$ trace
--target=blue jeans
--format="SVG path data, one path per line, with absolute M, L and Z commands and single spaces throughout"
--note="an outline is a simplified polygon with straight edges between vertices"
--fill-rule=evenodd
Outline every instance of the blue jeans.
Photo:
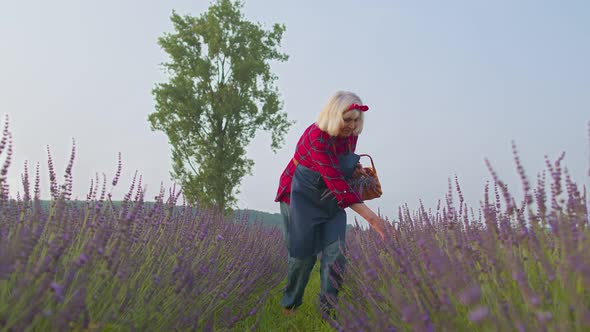
M 340 288 L 342 284 L 342 274 L 346 263 L 344 255 L 345 249 L 345 239 L 341 239 L 324 247 L 321 253 L 320 278 L 321 283 L 320 298 L 320 305 L 325 308 L 331 308 L 330 302 L 336 300 Z M 288 266 L 287 284 L 284 290 L 280 305 L 285 308 L 298 308 L 302 303 L 305 288 L 317 259 L 316 255 L 300 258 L 296 258 L 289 255 Z M 281 201 L 280 206 L 281 214 L 283 218 L 285 241 L 289 250 L 289 233 L 288 229 L 289 217 L 289 205 Z

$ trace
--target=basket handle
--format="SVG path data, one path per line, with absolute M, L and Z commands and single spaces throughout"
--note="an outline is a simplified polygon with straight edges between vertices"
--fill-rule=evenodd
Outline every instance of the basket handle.
M 376 168 L 375 168 L 373 160 L 371 156 L 367 154 L 360 154 L 359 157 L 361 157 L 365 156 L 369 158 L 371 162 L 371 165 L 374 171 L 376 172 Z

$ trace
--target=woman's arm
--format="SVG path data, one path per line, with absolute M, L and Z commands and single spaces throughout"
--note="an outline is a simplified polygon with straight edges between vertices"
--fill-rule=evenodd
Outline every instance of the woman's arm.
M 367 221 L 374 230 L 378 232 L 383 240 L 385 240 L 384 229 L 383 230 L 384 225 L 384 221 L 376 214 L 364 203 L 357 203 L 350 205 L 351 210 L 352 209 Z

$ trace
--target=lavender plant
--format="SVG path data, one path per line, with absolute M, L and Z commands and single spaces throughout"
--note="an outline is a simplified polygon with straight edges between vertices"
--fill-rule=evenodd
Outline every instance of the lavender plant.
M 269 304 L 278 305 L 279 286 L 286 273 L 286 253 L 280 230 L 247 224 L 248 215 L 225 216 L 213 210 L 187 205 L 181 190 L 161 188 L 152 202 L 146 200 L 147 191 L 140 176 L 135 175 L 122 201 L 113 201 L 112 190 L 120 181 L 122 162 L 119 154 L 115 177 L 109 182 L 105 174 L 95 176 L 84 201 L 70 200 L 73 185 L 72 172 L 76 150 L 74 142 L 62 183 L 58 180 L 49 148 L 48 157 L 50 202 L 41 201 L 40 166 L 36 165 L 33 173 L 26 162 L 21 176 L 22 192 L 11 198 L 6 180 L 13 151 L 11 135 L 6 120 L 0 143 L 0 226 L 0 330 L 243 330 L 245 324 L 256 330 L 262 312 L 270 313 Z M 514 161 L 523 186 L 523 197 L 517 200 L 487 160 L 492 180 L 484 187 L 483 199 L 477 211 L 466 205 L 458 178 L 450 181 L 445 199 L 433 210 L 420 205 L 416 212 L 406 206 L 399 207 L 399 216 L 388 225 L 386 241 L 356 225 L 348 233 L 344 289 L 335 305 L 336 320 L 325 317 L 337 331 L 584 331 L 590 329 L 590 249 L 588 201 L 585 187 L 580 189 L 563 165 L 564 153 L 554 161 L 546 158 L 546 171 L 537 175 L 535 183 L 529 180 L 513 143 Z M 316 329 L 313 319 L 306 322 L 302 329 Z M 274 326 L 264 317 L 264 326 Z
M 73 144 L 63 183 L 59 185 L 49 148 L 48 155 L 51 200 L 47 203 L 40 200 L 39 164 L 36 168 L 33 195 L 27 162 L 21 177 L 23 194 L 11 199 L 6 179 L 12 156 L 12 140 L 6 120 L 0 146 L 0 155 L 5 156 L 0 176 L 0 329 L 9 331 L 98 329 L 121 330 L 198 330 L 231 329 L 236 322 L 256 313 L 273 288 L 278 285 L 286 271 L 285 247 L 282 243 L 280 230 L 247 223 L 247 216 L 239 215 L 229 218 L 215 211 L 187 205 L 180 190 L 161 188 L 153 203 L 146 201 L 146 190 L 140 177 L 134 177 L 130 189 L 120 202 L 112 200 L 112 189 L 119 181 L 122 165 L 120 155 L 117 170 L 109 191 L 106 175 L 93 179 L 85 201 L 71 200 L 73 182 L 72 175 L 76 148 Z
M 590 331 L 590 239 L 588 206 L 585 186 L 582 191 L 562 165 L 564 154 L 552 162 L 546 157 L 547 170 L 537 176 L 536 187 L 532 189 L 513 142 L 514 161 L 523 186 L 524 198 L 517 200 L 487 161 L 493 180 L 484 187 L 484 199 L 477 213 L 465 204 L 459 181 L 450 182 L 445 201 L 433 211 L 421 205 L 417 211 L 410 211 L 407 205 L 400 208 L 398 220 L 387 227 L 388 241 L 382 242 L 374 233 L 363 230 L 358 224 L 348 233 L 348 266 L 345 275 L 345 287 L 336 307 L 336 320 L 329 320 L 335 329 L 343 331 Z M 459 203 L 454 202 L 454 193 L 459 197 Z

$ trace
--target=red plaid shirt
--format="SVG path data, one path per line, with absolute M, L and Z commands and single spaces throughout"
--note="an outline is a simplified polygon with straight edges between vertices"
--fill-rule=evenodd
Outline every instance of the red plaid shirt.
M 355 152 L 358 136 L 352 135 L 345 137 L 332 137 L 327 133 L 323 131 L 314 123 L 307 128 L 297 143 L 296 150 L 293 158 L 297 160 L 300 164 L 312 170 L 320 173 L 329 189 L 335 196 L 341 208 L 345 208 L 351 205 L 362 201 L 346 181 L 338 163 L 337 155 L 332 151 L 335 151 L 338 155 L 346 153 L 348 147 L 350 146 L 352 152 Z M 296 166 L 292 158 L 280 177 L 280 182 L 276 197 L 275 202 L 281 201 L 290 204 L 290 197 L 291 183 Z

